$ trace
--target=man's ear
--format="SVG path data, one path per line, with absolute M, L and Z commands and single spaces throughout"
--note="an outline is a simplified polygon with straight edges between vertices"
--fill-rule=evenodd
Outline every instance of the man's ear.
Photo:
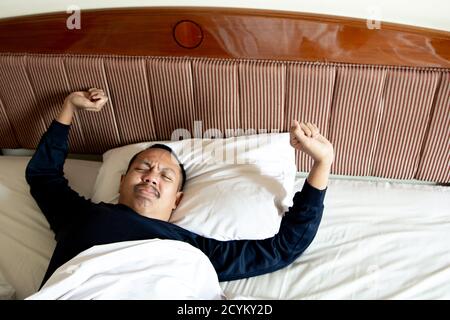
M 120 183 L 122 183 L 126 175 L 122 174 L 120 179 Z
M 182 198 L 184 194 L 181 190 L 180 192 L 177 192 L 175 203 L 174 207 L 173 208 L 174 211 L 178 206 L 181 201 Z

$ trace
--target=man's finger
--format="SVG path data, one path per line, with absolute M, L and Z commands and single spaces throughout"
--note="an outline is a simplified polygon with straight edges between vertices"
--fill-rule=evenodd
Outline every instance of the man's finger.
M 104 91 L 100 89 L 96 89 L 89 92 L 90 95 L 99 94 L 103 94 L 104 96 Z
M 100 98 L 105 97 L 103 94 L 99 93 L 95 93 L 91 95 L 90 98 L 90 99 L 94 99 L 98 100 L 96 99 L 102 99 Z
M 86 94 L 82 94 L 85 96 L 79 99 L 78 100 L 78 106 L 84 109 L 88 108 L 92 108 L 94 105 L 95 104 L 91 101 L 89 96 L 86 96 Z
M 318 131 L 317 125 L 316 127 L 315 124 L 308 122 L 307 125 L 311 132 L 312 136 L 312 137 L 316 137 L 319 133 L 319 129 Z
M 303 142 L 306 137 L 306 136 L 304 132 L 300 127 L 300 124 L 292 133 L 295 139 L 301 144 Z
M 100 107 L 104 105 L 108 101 L 108 97 L 104 96 L 102 97 L 98 100 L 94 102 L 94 103 L 96 107 Z
M 293 136 L 294 134 L 294 136 L 298 135 L 298 130 L 302 131 L 300 129 L 299 123 L 295 120 L 292 120 L 291 123 L 290 131 Z
M 314 137 L 318 137 L 320 136 L 320 132 L 316 125 L 314 123 L 313 127 L 314 125 Z
M 319 128 L 315 125 L 317 124 L 312 124 L 315 129 L 319 132 L 320 132 Z
M 302 128 L 305 133 L 306 136 L 311 137 L 312 135 L 312 133 L 310 129 L 307 125 L 302 122 L 303 123 L 300 123 L 301 128 Z

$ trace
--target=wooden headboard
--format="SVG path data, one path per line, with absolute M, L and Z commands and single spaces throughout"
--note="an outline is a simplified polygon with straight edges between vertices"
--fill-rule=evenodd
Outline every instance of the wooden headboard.
M 335 147 L 336 159 L 331 171 L 335 174 L 421 180 L 450 183 L 450 69 L 450 33 L 387 23 L 318 15 L 258 10 L 207 8 L 135 8 L 80 11 L 79 17 L 64 12 L 0 19 L 0 148 L 34 148 L 45 129 L 58 112 L 65 96 L 70 92 L 95 86 L 106 89 L 111 100 L 100 114 L 82 113 L 77 115 L 71 131 L 70 142 L 72 152 L 97 154 L 117 146 L 142 141 L 171 139 L 175 129 L 184 128 L 195 136 L 213 127 L 225 136 L 287 130 L 292 118 L 315 123 Z M 298 154 L 297 163 L 300 171 L 309 171 L 312 162 L 302 154 Z M 80 29 L 68 29 L 79 21 Z

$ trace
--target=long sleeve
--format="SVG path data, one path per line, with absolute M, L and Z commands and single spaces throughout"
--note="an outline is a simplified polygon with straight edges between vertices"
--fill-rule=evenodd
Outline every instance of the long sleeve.
M 206 238 L 167 222 L 143 217 L 124 205 L 94 204 L 79 195 L 68 186 L 68 181 L 64 178 L 63 167 L 67 155 L 69 126 L 53 121 L 49 128 L 42 138 L 34 155 L 27 166 L 26 177 L 32 195 L 49 222 L 50 226 L 55 232 L 58 243 L 46 274 L 44 281 L 61 265 L 91 246 L 117 242 L 156 238 L 186 241 L 203 251 L 210 259 L 217 272 L 220 281 L 228 281 L 260 275 L 278 270 L 292 263 L 313 241 L 320 223 L 324 206 L 323 202 L 326 191 L 314 188 L 306 180 L 301 191 L 295 194 L 292 205 L 282 219 L 279 231 L 274 237 L 262 240 L 244 240 L 222 241 Z
M 194 240 L 195 244 L 208 255 L 218 274 L 219 281 L 229 281 L 256 276 L 275 271 L 287 266 L 303 253 L 313 240 L 318 230 L 324 208 L 323 203 L 327 189 L 321 190 L 314 188 L 305 180 L 302 190 L 296 193 L 293 200 L 293 206 L 289 208 L 282 220 L 279 231 L 274 237 L 262 240 L 246 240 L 218 241 L 201 237 Z
M 84 215 L 91 202 L 80 196 L 68 186 L 68 181 L 64 178 L 63 167 L 68 151 L 68 137 L 70 126 L 62 124 L 54 120 L 49 127 L 47 131 L 42 137 L 34 155 L 28 164 L 26 171 L 26 179 L 30 187 L 31 194 L 46 217 L 52 229 L 57 237 L 60 230 L 69 225 L 82 215 Z

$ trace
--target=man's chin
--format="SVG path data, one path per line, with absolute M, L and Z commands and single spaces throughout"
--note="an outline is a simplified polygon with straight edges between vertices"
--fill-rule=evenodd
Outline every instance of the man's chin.
M 170 217 L 170 215 L 166 218 L 167 217 L 161 215 L 161 210 L 157 207 L 153 201 L 155 199 L 141 198 L 143 197 L 139 198 L 136 198 L 134 202 L 133 203 L 133 210 L 140 215 L 145 217 L 164 221 L 168 222 Z
M 137 197 L 136 195 L 134 202 L 137 206 L 144 207 L 149 207 L 153 206 L 156 200 L 157 200 L 156 197 L 152 196 L 144 195 L 138 195 Z

